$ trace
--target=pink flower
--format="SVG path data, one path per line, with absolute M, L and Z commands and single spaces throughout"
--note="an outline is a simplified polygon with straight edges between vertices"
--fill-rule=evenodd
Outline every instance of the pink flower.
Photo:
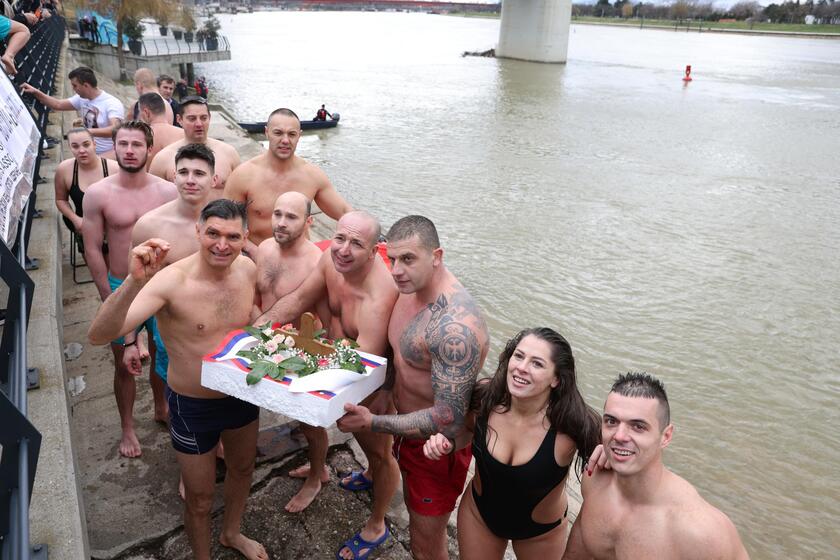
M 283 355 L 279 354 L 274 354 L 276 355 L 271 356 L 271 360 L 276 364 L 278 364 L 284 360 L 285 359 Z
M 325 367 L 329 366 L 330 362 L 330 360 L 326 358 L 320 358 L 317 363 L 318 367 Z
M 282 334 L 277 334 L 273 336 L 272 341 L 279 346 L 280 345 L 285 343 L 285 339 L 286 337 L 281 333 Z
M 292 323 L 287 323 L 280 327 L 280 329 L 285 331 L 292 332 L 296 332 L 296 331 L 293 326 Z
M 273 338 L 265 343 L 265 347 L 266 349 L 269 353 L 273 353 L 277 351 L 278 349 L 278 345 Z
M 347 339 L 342 339 L 341 342 L 341 346 L 348 348 L 351 347 L 351 342 Z
M 291 348 L 295 346 L 295 341 L 291 336 L 287 336 L 284 342 L 286 346 Z

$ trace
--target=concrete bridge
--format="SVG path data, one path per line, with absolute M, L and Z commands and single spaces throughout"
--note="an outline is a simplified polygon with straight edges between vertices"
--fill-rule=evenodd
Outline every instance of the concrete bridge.
M 568 41 L 571 16 L 571 0 L 504 0 L 502 4 L 499 40 L 495 56 L 532 61 L 555 63 L 565 63 L 567 59 Z
M 275 0 L 275 5 L 290 9 L 317 10 L 401 10 L 436 12 L 473 12 L 498 13 L 501 5 L 501 19 L 499 41 L 495 56 L 541 62 L 566 63 L 571 11 L 571 0 L 504 0 L 501 4 L 448 1 L 410 0 Z

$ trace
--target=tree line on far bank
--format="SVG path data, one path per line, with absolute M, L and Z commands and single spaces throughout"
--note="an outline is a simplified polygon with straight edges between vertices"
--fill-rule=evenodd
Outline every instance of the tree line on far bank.
M 628 0 L 616 0 L 611 4 L 609 0 L 597 0 L 596 4 L 573 4 L 573 16 L 613 18 L 640 18 L 682 21 L 688 19 L 714 22 L 735 20 L 740 21 L 798 24 L 808 23 L 840 25 L 840 0 L 808 0 L 804 2 L 788 0 L 780 4 L 772 3 L 765 7 L 754 1 L 740 1 L 728 8 L 716 7 L 711 1 L 689 0 L 677 0 L 669 4 L 658 4 L 639 2 L 634 4 Z

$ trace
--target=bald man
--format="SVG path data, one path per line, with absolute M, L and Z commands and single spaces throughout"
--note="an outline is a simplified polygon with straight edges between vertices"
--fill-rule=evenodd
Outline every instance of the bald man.
M 255 260 L 257 265 L 257 279 L 259 314 L 265 312 L 279 299 L 297 288 L 316 266 L 322 255 L 322 251 L 309 239 L 308 233 L 313 220 L 311 213 L 311 201 L 299 192 L 290 192 L 280 195 L 276 200 L 271 218 L 273 237 L 265 240 L 258 247 Z M 310 311 L 316 312 L 314 305 Z
M 388 347 L 387 334 L 390 315 L 399 294 L 386 266 L 378 254 L 378 243 L 381 227 L 377 219 L 364 211 L 350 211 L 339 220 L 328 252 L 324 253 L 313 271 L 297 289 L 281 298 L 253 324 L 261 325 L 268 321 L 290 322 L 317 304 L 318 315 L 331 339 L 354 338 L 362 351 L 384 356 Z M 389 537 L 384 518 L 400 480 L 399 468 L 391 451 L 393 441 L 390 435 L 367 431 L 354 434 L 367 458 L 373 481 L 373 504 L 371 516 L 356 536 L 369 543 L 382 543 Z M 328 438 L 325 429 L 300 424 L 309 445 L 310 468 L 302 470 L 307 476 L 302 489 L 287 506 L 287 511 L 298 511 L 308 506 L 320 490 L 325 467 Z M 393 410 L 390 392 L 378 391 L 363 402 L 371 409 L 382 415 Z M 347 558 L 352 537 L 340 550 L 342 558 Z M 357 474 L 344 482 L 344 488 L 353 489 L 353 481 L 359 478 Z

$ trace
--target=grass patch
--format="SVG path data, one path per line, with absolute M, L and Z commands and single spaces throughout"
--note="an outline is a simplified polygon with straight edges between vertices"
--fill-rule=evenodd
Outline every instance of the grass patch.
M 744 21 L 730 22 L 715 22 L 685 21 L 680 24 L 673 20 L 655 19 L 644 18 L 643 27 L 667 27 L 674 28 L 676 24 L 678 29 L 697 29 L 699 25 L 704 29 L 723 29 L 806 33 L 813 33 L 836 34 L 840 37 L 840 25 L 817 25 L 770 23 L 757 23 L 751 24 Z M 587 16 L 574 16 L 571 22 L 616 25 L 622 25 L 639 28 L 642 24 L 642 20 L 638 18 L 625 19 L 621 18 L 603 18 Z

